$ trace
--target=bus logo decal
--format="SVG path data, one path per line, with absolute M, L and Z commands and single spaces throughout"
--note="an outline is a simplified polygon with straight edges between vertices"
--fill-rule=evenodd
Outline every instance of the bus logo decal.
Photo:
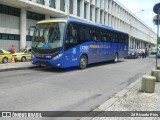
M 80 51 L 83 52 L 88 52 L 89 48 L 89 46 L 80 46 Z

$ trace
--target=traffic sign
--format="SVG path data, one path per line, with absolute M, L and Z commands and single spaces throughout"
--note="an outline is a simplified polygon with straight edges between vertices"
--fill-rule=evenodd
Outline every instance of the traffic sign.
M 159 15 L 159 20 L 158 20 L 158 15 L 155 15 L 153 19 L 153 23 L 154 23 L 154 25 L 160 25 L 160 15 Z M 158 22 L 159 21 L 159 22 Z
M 160 12 L 160 3 L 157 4 L 153 7 L 153 10 L 156 15 L 157 13 L 158 15 L 158 8 Z

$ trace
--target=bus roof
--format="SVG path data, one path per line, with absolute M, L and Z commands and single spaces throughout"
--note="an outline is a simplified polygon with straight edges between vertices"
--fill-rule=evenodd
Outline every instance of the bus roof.
M 102 28 L 110 30 L 121 33 L 128 35 L 127 33 L 113 29 L 112 27 L 101 24 L 96 24 L 82 20 L 71 18 L 53 18 L 44 20 L 38 22 L 38 24 L 42 23 L 55 22 L 67 22 L 65 23 L 72 22 L 76 22 L 88 25 L 92 25 L 93 26 Z

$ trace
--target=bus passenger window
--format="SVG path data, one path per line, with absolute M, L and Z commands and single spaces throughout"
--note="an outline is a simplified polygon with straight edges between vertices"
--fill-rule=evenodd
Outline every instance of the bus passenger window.
M 68 27 L 67 33 L 67 37 L 65 43 L 77 44 L 78 43 L 77 40 L 77 31 L 76 27 L 74 27 L 71 23 Z
M 102 41 L 106 42 L 107 41 L 106 37 L 102 37 Z

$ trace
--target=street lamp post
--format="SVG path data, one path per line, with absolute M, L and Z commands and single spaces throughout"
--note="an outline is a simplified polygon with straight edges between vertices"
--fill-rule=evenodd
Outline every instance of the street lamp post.
M 156 4 L 153 8 L 154 13 L 158 14 L 157 15 L 157 19 L 156 19 L 154 24 L 158 25 L 157 26 L 157 42 L 156 55 L 156 66 L 155 66 L 157 70 L 158 65 L 157 67 L 157 62 L 158 56 L 157 55 L 158 49 L 158 45 L 159 33 L 159 29 L 160 19 L 159 14 L 160 16 L 160 3 Z
M 131 19 L 132 19 L 132 16 L 130 17 L 129 22 L 130 22 L 130 39 L 129 39 L 130 40 L 130 43 L 131 43 L 131 28 L 132 28 Z M 133 14 L 135 15 L 139 13 L 144 11 L 144 9 L 141 10 Z M 135 44 L 134 47 L 135 47 Z M 131 44 L 130 45 L 131 45 Z M 133 46 L 133 45 L 132 45 Z M 131 46 L 130 47 L 131 47 Z

